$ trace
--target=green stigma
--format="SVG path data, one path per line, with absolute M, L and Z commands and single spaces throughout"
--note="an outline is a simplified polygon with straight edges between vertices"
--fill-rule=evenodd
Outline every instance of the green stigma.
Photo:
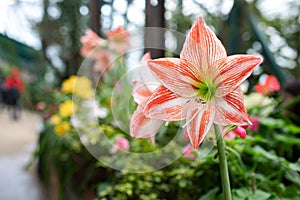
M 198 92 L 199 97 L 207 102 L 209 101 L 215 96 L 216 92 L 216 87 L 211 81 L 207 81 L 205 82 L 201 82 L 197 84 Z

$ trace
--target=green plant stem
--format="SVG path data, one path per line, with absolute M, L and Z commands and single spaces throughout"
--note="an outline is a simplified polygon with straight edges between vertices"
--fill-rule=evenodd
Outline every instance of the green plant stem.
M 217 140 L 217 144 L 219 160 L 220 173 L 221 175 L 222 188 L 224 196 L 224 200 L 230 200 L 232 199 L 231 194 L 231 190 L 229 176 L 227 163 L 224 146 L 223 137 L 220 130 L 219 126 L 216 124 L 214 124 L 215 134 Z

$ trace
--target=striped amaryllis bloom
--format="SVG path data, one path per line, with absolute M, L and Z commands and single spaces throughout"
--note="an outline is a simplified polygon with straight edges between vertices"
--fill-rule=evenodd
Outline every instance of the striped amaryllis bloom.
M 156 89 L 146 103 L 143 112 L 147 117 L 168 121 L 174 121 L 186 119 L 186 126 L 189 138 L 193 147 L 197 149 L 211 128 L 213 123 L 221 125 L 245 125 L 250 123 L 245 109 L 243 95 L 240 86 L 245 79 L 250 76 L 255 67 L 262 63 L 262 58 L 254 55 L 235 55 L 227 56 L 225 48 L 213 32 L 205 23 L 203 19 L 199 18 L 193 25 L 186 39 L 179 58 L 163 58 L 147 61 L 150 68 L 162 85 Z

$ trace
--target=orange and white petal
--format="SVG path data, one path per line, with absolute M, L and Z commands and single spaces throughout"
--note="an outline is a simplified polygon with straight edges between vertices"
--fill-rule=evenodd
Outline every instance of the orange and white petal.
M 220 59 L 227 57 L 226 51 L 223 45 L 212 30 L 207 26 L 202 18 L 199 18 L 193 25 L 187 37 L 182 50 L 180 57 L 185 59 L 197 66 L 201 74 L 206 71 L 207 68 L 212 67 L 215 62 Z
M 244 103 L 244 99 L 243 94 L 239 86 L 238 88 L 227 95 L 223 97 L 215 99 L 216 114 L 214 120 L 216 124 L 223 125 L 223 126 L 228 125 L 248 125 L 249 121 L 248 117 Z
M 152 94 L 147 87 L 143 82 L 134 80 L 133 83 L 133 90 L 132 94 L 135 102 L 140 105 L 144 105 L 148 99 L 151 95 Z
M 162 120 L 154 119 L 147 118 L 143 113 L 143 107 L 139 105 L 133 114 L 130 123 L 130 135 L 135 138 L 146 138 L 153 139 L 160 128 L 164 122 Z
M 147 66 L 148 65 L 148 61 L 151 60 L 151 54 L 152 53 L 148 52 L 146 53 L 145 53 L 141 60 L 141 65 L 143 66 Z
M 148 65 L 148 61 L 151 60 L 151 56 L 150 52 L 148 52 L 142 57 L 141 62 L 141 70 L 140 75 L 142 80 L 149 90 L 149 91 L 153 92 L 156 88 L 157 89 L 160 84 L 160 83 L 151 71 Z
M 218 97 L 222 97 L 228 94 L 237 88 L 243 81 L 249 77 L 254 69 L 262 62 L 262 58 L 257 56 L 251 55 L 231 55 L 233 56 L 229 56 L 225 59 L 219 61 L 219 62 L 215 63 L 219 73 L 218 74 L 215 81 L 218 84 L 216 96 Z
M 183 98 L 176 94 L 171 91 L 165 87 L 164 86 L 160 86 L 157 90 L 155 90 L 147 102 L 144 109 L 144 113 L 146 117 L 159 119 L 165 121 L 177 121 L 181 120 L 185 118 L 188 106 L 190 101 L 186 98 Z
M 157 77 L 160 82 L 166 87 L 170 90 L 179 95 L 183 97 L 191 97 L 196 96 L 195 86 L 199 81 L 199 74 L 196 69 L 192 64 L 185 60 L 176 58 L 163 58 L 159 59 L 152 60 L 148 62 L 149 66 L 152 71 Z
M 214 120 L 215 112 L 215 108 L 213 104 L 206 104 L 208 105 L 203 105 L 199 108 L 197 107 L 193 109 L 188 110 L 186 118 L 187 123 L 187 130 L 190 141 L 193 147 L 196 149 L 198 148 L 200 144 L 204 139 L 206 135 L 207 135 L 211 128 Z

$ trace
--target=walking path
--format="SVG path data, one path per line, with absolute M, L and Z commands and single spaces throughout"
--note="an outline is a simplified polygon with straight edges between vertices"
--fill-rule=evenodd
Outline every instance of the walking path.
M 24 169 L 30 160 L 33 152 L 36 146 L 38 137 L 38 131 L 37 131 L 39 120 L 39 116 L 29 111 L 22 111 L 20 119 L 17 121 L 13 121 L 7 110 L 0 109 L 0 200 L 44 200 L 42 189 L 38 181 L 36 174 L 36 169 L 34 165 L 28 169 Z

